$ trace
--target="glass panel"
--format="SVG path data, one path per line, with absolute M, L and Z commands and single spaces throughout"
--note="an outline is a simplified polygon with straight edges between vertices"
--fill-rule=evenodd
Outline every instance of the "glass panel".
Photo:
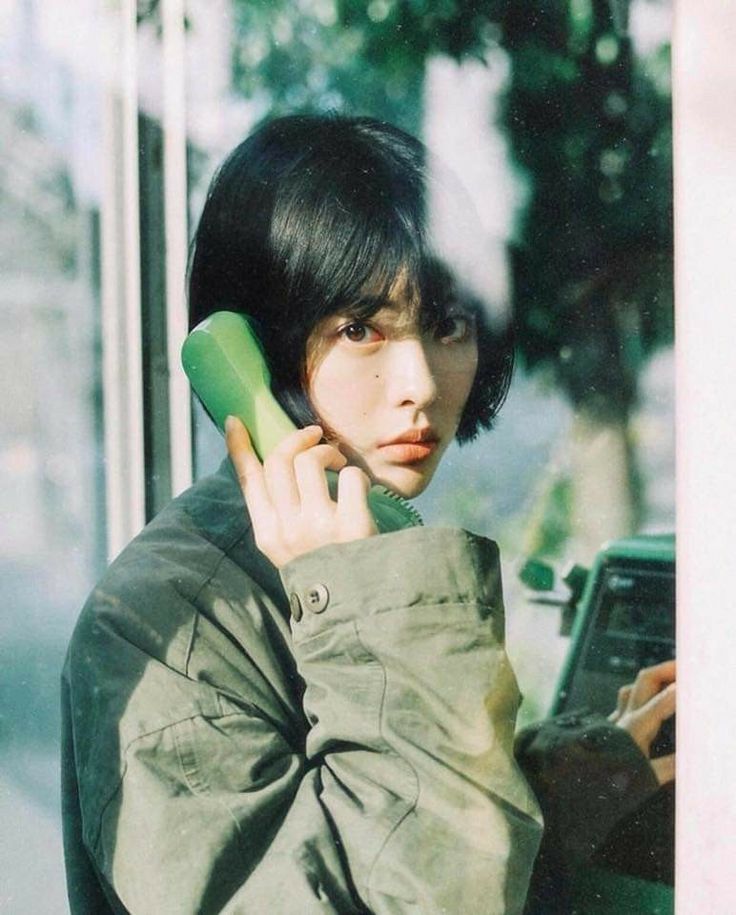
M 3 696 L 0 738 L 0 817 L 4 863 L 1 908 L 16 912 L 66 911 L 58 795 L 59 706 L 58 681 L 66 645 L 80 606 L 105 562 L 104 483 L 100 365 L 100 85 L 91 76 L 96 21 L 91 3 L 18 2 L 2 3 L 0 30 L 0 255 L 0 321 L 0 384 L 3 390 L 4 418 L 0 441 L 0 486 L 4 519 L 0 532 L 0 562 L 4 607 L 0 629 L 0 692 Z

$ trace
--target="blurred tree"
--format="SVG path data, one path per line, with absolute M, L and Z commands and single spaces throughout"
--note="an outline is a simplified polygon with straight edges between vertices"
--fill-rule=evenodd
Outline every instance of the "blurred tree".
M 587 553 L 608 537 L 629 533 L 638 523 L 638 484 L 628 423 L 637 398 L 637 381 L 644 362 L 656 347 L 671 341 L 673 332 L 672 269 L 671 102 L 669 88 L 669 49 L 664 47 L 645 69 L 634 60 L 630 42 L 614 33 L 608 0 L 548 0 L 544 4 L 518 1 L 506 7 L 503 43 L 511 58 L 511 77 L 505 100 L 504 122 L 516 160 L 530 177 L 531 194 L 521 218 L 513 254 L 514 306 L 520 352 L 529 369 L 548 371 L 565 391 L 578 412 L 574 436 L 572 494 L 573 528 L 580 548 Z
M 264 114 L 276 115 L 301 111 L 344 111 L 368 113 L 387 119 L 414 133 L 421 133 L 421 96 L 426 52 L 420 50 L 413 41 L 405 41 L 401 24 L 393 23 L 393 5 L 387 0 L 374 0 L 370 4 L 344 3 L 326 0 L 235 0 L 236 31 L 234 37 L 233 68 L 235 88 L 248 97 L 262 102 Z M 391 36 L 388 44 L 383 45 L 378 37 L 384 34 Z

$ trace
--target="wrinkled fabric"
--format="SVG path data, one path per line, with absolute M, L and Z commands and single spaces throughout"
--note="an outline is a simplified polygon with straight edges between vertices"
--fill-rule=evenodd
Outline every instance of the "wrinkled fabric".
M 217 474 L 199 483 L 165 509 L 114 562 L 86 603 L 71 642 L 63 675 L 63 821 L 71 913 L 125 912 L 142 913 L 521 913 L 541 831 L 540 810 L 513 757 L 513 729 L 520 695 L 504 649 L 504 621 L 497 547 L 489 540 L 455 529 L 417 528 L 313 551 L 277 571 L 258 550 L 228 461 Z

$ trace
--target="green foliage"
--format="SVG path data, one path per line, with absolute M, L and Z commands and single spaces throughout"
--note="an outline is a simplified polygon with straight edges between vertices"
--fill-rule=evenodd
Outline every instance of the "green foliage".
M 520 349 L 529 368 L 550 367 L 574 403 L 604 420 L 625 417 L 636 398 L 638 372 L 651 350 L 672 338 L 672 263 L 671 124 L 666 62 L 660 56 L 657 80 L 635 63 L 629 42 L 614 34 L 607 0 L 560 0 L 551 3 L 515 2 L 504 17 L 504 45 L 510 52 L 512 71 L 503 117 L 515 158 L 530 178 L 532 193 L 520 223 L 514 259 L 515 309 Z
M 470 2 L 459 0 L 372 0 L 368 3 L 357 0 L 338 0 L 339 21 L 348 27 L 358 28 L 365 32 L 365 61 L 380 68 L 407 65 L 413 67 L 433 54 L 445 54 L 456 59 L 472 56 L 482 60 L 489 44 L 497 41 L 500 33 L 498 21 L 504 6 L 502 1 Z
M 393 41 L 384 48 L 376 40 L 376 28 L 368 14 L 372 8 L 374 17 L 380 9 L 377 0 L 370 4 L 342 4 L 329 0 L 254 0 L 235 0 L 236 30 L 234 37 L 233 68 L 235 88 L 247 97 L 261 101 L 264 111 L 272 115 L 308 111 L 338 111 L 372 114 L 394 122 L 415 133 L 421 130 L 421 98 L 424 58 L 409 51 L 397 32 Z
M 445 54 L 457 59 L 473 57 L 484 61 L 489 46 L 496 45 L 500 36 L 499 18 L 504 7 L 503 0 L 470 1 L 463 0 L 323 0 L 233 0 L 236 17 L 233 66 L 235 87 L 248 98 L 261 99 L 265 113 L 276 115 L 288 112 L 336 110 L 370 114 L 392 121 L 416 133 L 421 132 L 422 88 L 426 59 L 435 54 Z

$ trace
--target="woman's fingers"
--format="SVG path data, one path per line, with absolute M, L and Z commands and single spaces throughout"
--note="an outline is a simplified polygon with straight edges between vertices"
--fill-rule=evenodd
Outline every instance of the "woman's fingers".
M 671 754 L 650 761 L 655 775 L 660 785 L 665 784 L 674 780 L 676 773 L 676 765 L 675 754 Z
M 617 708 L 608 716 L 608 720 L 614 723 L 623 715 L 626 710 L 632 690 L 634 684 L 628 684 L 621 687 L 618 692 L 617 699 Z
M 268 544 L 272 544 L 277 536 L 276 519 L 266 484 L 262 466 L 252 446 L 249 434 L 243 423 L 236 416 L 228 416 L 225 423 L 226 443 L 249 513 L 258 545 L 265 552 Z
M 632 686 L 628 702 L 633 709 L 643 706 L 654 696 L 676 680 L 676 660 L 670 660 L 641 670 Z
M 368 504 L 368 493 L 371 485 L 368 476 L 359 468 L 351 466 L 343 468 L 338 476 L 337 513 L 340 523 L 341 537 L 343 541 L 359 539 L 376 534 L 377 528 Z
M 651 745 L 658 733 L 663 723 L 674 714 L 676 701 L 676 684 L 672 683 L 639 708 L 629 708 L 616 722 L 617 726 L 627 730 L 632 738 L 646 756 L 649 756 Z
M 250 509 L 270 509 L 269 501 L 261 464 L 252 446 L 249 434 L 243 423 L 236 416 L 228 416 L 225 423 L 226 441 L 229 454 L 234 467 L 242 490 Z
M 664 721 L 671 717 L 676 711 L 676 683 L 670 683 L 666 688 L 653 697 L 643 706 L 636 711 L 636 715 L 642 720 L 646 722 L 653 739 Z
M 339 471 L 346 465 L 346 458 L 332 445 L 322 444 L 296 455 L 293 462 L 294 472 L 303 515 L 316 523 L 323 523 L 334 515 L 335 505 L 331 498 L 326 474 L 326 470 Z
M 287 522 L 293 520 L 301 509 L 301 501 L 294 469 L 294 461 L 298 454 L 313 447 L 323 437 L 320 426 L 312 425 L 296 431 L 283 440 L 266 460 L 264 466 L 265 479 L 270 498 L 280 518 Z
M 619 692 L 617 709 L 609 718 L 613 723 L 627 731 L 645 755 L 649 756 L 651 746 L 663 723 L 676 712 L 676 664 L 674 660 L 642 669 L 634 682 L 621 688 Z M 660 764 L 659 768 L 664 774 L 665 764 Z M 657 772 L 658 779 L 661 772 Z
M 303 554 L 324 545 L 371 536 L 378 532 L 366 502 L 370 481 L 359 468 L 346 468 L 347 459 L 336 447 L 319 442 L 323 434 L 320 426 L 309 426 L 286 437 L 262 465 L 254 451 L 247 430 L 236 417 L 228 417 L 226 424 L 227 445 L 251 518 L 256 543 L 260 550 L 278 567 Z M 331 497 L 326 471 L 340 472 L 337 502 Z

